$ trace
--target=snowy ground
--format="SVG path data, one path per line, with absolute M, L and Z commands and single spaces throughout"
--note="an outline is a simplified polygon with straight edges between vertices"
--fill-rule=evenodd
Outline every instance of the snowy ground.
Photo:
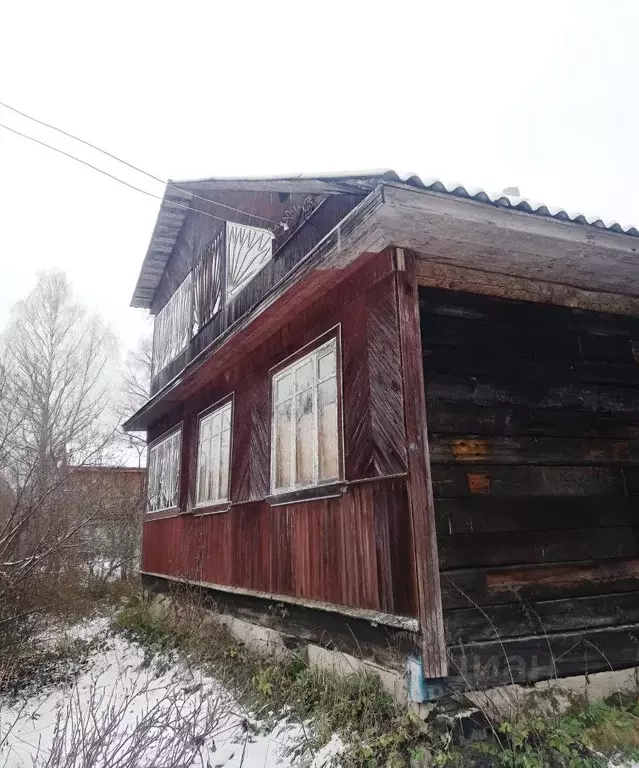
M 110 632 L 107 620 L 94 620 L 71 629 L 73 636 L 97 641 L 85 671 L 71 684 L 46 688 L 17 699 L 0 701 L 0 768 L 187 768 L 198 766 L 205 768 L 267 768 L 305 765 L 320 768 L 335 764 L 341 748 L 339 738 L 335 736 L 325 748 L 314 754 L 307 748 L 307 726 L 282 720 L 270 731 L 256 721 L 216 681 L 179 660 L 157 657 L 148 664 L 141 648 Z

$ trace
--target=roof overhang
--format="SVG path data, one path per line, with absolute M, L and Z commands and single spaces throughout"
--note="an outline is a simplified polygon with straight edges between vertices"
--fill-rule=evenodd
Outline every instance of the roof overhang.
M 511 208 L 507 208 L 407 184 L 389 181 L 381 183 L 354 209 L 278 284 L 248 313 L 190 362 L 183 371 L 145 404 L 124 426 L 128 431 L 143 430 L 174 407 L 186 396 L 196 371 L 214 356 L 228 366 L 228 357 L 216 354 L 275 303 L 295 288 L 301 280 L 313 271 L 343 270 L 364 253 L 376 253 L 389 246 L 402 247 L 416 252 L 424 263 L 444 264 L 581 289 L 592 294 L 606 294 L 608 311 L 639 315 L 639 237 Z
M 519 209 L 485 205 L 472 199 L 466 199 L 401 184 L 384 184 L 384 204 L 379 211 L 374 224 L 383 232 L 384 241 L 413 250 L 434 261 L 513 276 L 562 284 L 590 291 L 599 291 L 639 300 L 639 238 L 608 229 L 526 212 Z
M 168 180 L 159 213 L 134 291 L 130 306 L 140 308 L 150 308 L 164 272 L 194 198 L 202 198 L 215 202 L 224 192 L 256 192 L 302 194 L 308 195 L 367 194 L 377 185 L 387 171 L 371 171 L 349 174 L 337 174 L 281 176 L 253 178 L 249 177 L 231 177 L 184 181 Z

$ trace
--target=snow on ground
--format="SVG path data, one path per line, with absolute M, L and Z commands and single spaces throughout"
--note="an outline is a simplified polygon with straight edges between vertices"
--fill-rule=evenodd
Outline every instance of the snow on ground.
M 321 768 L 334 764 L 344 747 L 337 736 L 314 755 L 304 748 L 308 725 L 281 720 L 270 733 L 251 717 L 219 683 L 177 658 L 157 656 L 149 662 L 142 648 L 111 632 L 107 620 L 95 620 L 72 627 L 70 637 L 94 641 L 94 647 L 85 670 L 71 685 L 51 687 L 19 698 L 0 702 L 0 768 L 169 768 L 210 767 L 239 768 L 286 768 L 294 764 Z

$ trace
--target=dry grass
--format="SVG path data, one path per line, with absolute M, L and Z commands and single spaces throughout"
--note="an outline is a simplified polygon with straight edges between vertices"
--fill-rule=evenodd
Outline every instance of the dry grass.
M 277 719 L 283 714 L 300 723 L 311 722 L 308 735 L 309 749 L 316 749 L 327 742 L 336 732 L 349 747 L 343 758 L 343 765 L 378 765 L 407 766 L 413 757 L 428 746 L 428 733 L 424 722 L 397 703 L 383 688 L 377 675 L 358 673 L 342 676 L 309 666 L 304 654 L 292 651 L 277 658 L 256 653 L 234 638 L 226 627 L 198 604 L 185 600 L 166 602 L 160 606 L 157 601 L 139 599 L 132 602 L 118 613 L 117 623 L 128 637 L 143 644 L 149 655 L 175 651 L 204 668 L 225 685 L 239 701 L 259 717 Z

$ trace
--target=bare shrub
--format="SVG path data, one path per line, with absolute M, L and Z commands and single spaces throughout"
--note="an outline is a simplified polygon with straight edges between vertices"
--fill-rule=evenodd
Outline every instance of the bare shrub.
M 187 687 L 180 678 L 166 686 L 159 686 L 143 669 L 130 681 L 116 680 L 111 687 L 103 687 L 95 679 L 87 692 L 82 692 L 76 687 L 66 705 L 58 714 L 53 738 L 47 754 L 35 757 L 34 768 L 94 768 L 101 766 L 112 768 L 142 768 L 146 766 L 206 766 L 210 764 L 208 757 L 215 749 L 215 735 L 238 725 L 232 700 L 219 690 L 196 681 Z

